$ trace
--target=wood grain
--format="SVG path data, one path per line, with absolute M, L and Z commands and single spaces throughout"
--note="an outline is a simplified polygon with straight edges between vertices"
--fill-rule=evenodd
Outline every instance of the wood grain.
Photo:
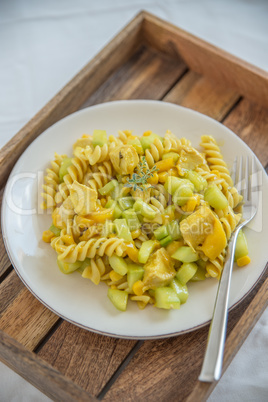
M 43 108 L 4 146 L 0 152 L 0 189 L 3 186 L 14 164 L 20 155 L 35 138 L 47 128 L 65 116 L 77 110 L 100 85 L 105 80 L 123 63 L 129 58 L 140 44 L 141 40 L 141 23 L 143 19 L 142 13 L 135 18 L 95 57 Z
M 264 167 L 268 162 L 268 108 L 264 108 L 257 104 L 247 99 L 243 99 L 224 121 L 225 125 L 242 138 L 257 156 Z
M 85 402 L 95 401 L 97 400 L 87 393 L 77 385 L 73 383 L 55 369 L 44 362 L 34 354 L 24 348 L 21 344 L 5 333 L 0 331 L 0 358 L 5 364 L 24 378 L 37 388 L 55 401 L 63 402 Z
M 9 305 L 10 306 L 12 303 L 25 288 L 24 284 L 21 280 L 17 275 L 14 270 L 8 275 L 8 276 L 0 285 L 0 317 Z
M 227 86 L 236 90 L 240 94 L 251 98 L 260 103 L 264 106 L 268 104 L 268 73 L 194 36 L 173 25 L 162 20 L 148 13 L 145 13 L 143 23 L 143 37 L 148 44 L 163 53 L 167 53 L 174 56 L 174 58 L 178 56 L 182 58 L 190 69 L 209 78 L 209 79 Z
M 190 70 L 172 89 L 164 98 L 165 101 L 177 104 L 197 111 L 215 119 L 221 121 L 236 103 L 240 97 L 236 91 L 219 83 L 215 83 L 211 81 L 206 77 L 198 74 Z
M 141 48 L 107 80 L 99 88 L 81 107 L 87 107 L 99 103 L 116 100 L 135 99 L 153 99 L 157 100 L 161 99 L 186 70 L 187 68 L 182 60 L 174 60 L 169 57 L 160 54 L 154 50 L 141 46 Z
M 53 326 L 59 318 L 44 306 L 24 287 L 24 288 L 0 316 L 0 329 L 8 334 L 30 350 L 34 349 Z
M 92 333 L 64 322 L 39 352 L 39 356 L 49 363 L 67 377 L 87 391 L 96 396 L 115 372 L 126 357 L 135 345 L 137 341 L 129 340 L 117 339 Z
M 2 218 L 0 213 L 0 223 L 1 227 L 0 236 L 0 281 L 1 283 L 1 279 L 4 275 L 7 270 L 10 266 L 11 264 L 5 248 L 3 238 L 2 231 L 1 218 Z M 2 206 L 3 194 L 4 190 L 3 188 L 0 192 L 0 209 Z

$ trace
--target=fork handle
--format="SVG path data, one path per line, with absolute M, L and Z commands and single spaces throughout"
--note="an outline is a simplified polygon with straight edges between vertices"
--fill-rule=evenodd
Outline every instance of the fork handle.
M 200 381 L 207 382 L 212 382 L 220 379 L 222 368 L 223 357 L 227 326 L 228 304 L 230 289 L 231 277 L 233 265 L 236 241 L 240 228 L 237 228 L 229 241 L 229 243 L 226 260 L 219 284 L 212 319 L 209 330 L 208 340 L 203 364 L 199 378 Z

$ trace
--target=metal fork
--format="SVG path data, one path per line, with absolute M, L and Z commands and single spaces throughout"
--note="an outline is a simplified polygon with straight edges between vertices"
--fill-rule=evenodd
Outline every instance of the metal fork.
M 251 170 L 249 167 L 249 161 L 248 156 L 246 159 L 244 172 L 243 176 L 243 160 L 241 156 L 238 171 L 237 173 L 237 160 L 234 166 L 233 176 L 235 176 L 234 182 L 238 184 L 236 187 L 244 199 L 243 212 L 243 221 L 238 224 L 229 241 L 228 249 L 224 267 L 219 284 L 212 319 L 209 330 L 208 341 L 202 368 L 200 373 L 199 380 L 205 382 L 212 382 L 220 379 L 222 368 L 223 357 L 227 326 L 228 308 L 228 304 L 232 271 L 233 267 L 235 248 L 238 234 L 241 228 L 249 223 L 255 215 L 257 210 L 257 202 L 252 198 L 253 191 L 258 185 L 258 176 L 255 164 L 255 159 L 252 158 Z

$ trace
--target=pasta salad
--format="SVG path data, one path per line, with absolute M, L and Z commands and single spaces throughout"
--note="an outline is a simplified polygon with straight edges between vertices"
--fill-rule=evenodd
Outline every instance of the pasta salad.
M 140 137 L 130 131 L 119 131 L 118 137 L 108 136 L 105 130 L 94 130 L 92 135 L 84 135 L 74 143 L 72 156 L 55 154 L 55 158 L 45 173 L 42 197 L 44 209 L 50 209 L 52 213 L 52 224 L 49 229 L 43 232 L 43 240 L 51 245 L 56 252 L 59 269 L 66 275 L 76 271 L 96 285 L 104 281 L 108 286 L 108 297 L 118 310 L 125 311 L 129 299 L 137 303 L 141 309 L 150 304 L 163 309 L 177 309 L 188 300 L 188 281 L 201 281 L 210 277 L 219 279 L 224 265 L 228 241 L 242 216 L 242 197 L 234 186 L 230 174 L 219 147 L 213 137 L 205 135 L 201 137 L 200 150 L 195 149 L 187 138 L 178 139 L 169 129 L 163 137 L 151 131 L 146 131 Z M 238 265 L 242 266 L 250 263 L 245 235 L 241 230 L 237 242 L 235 258 Z

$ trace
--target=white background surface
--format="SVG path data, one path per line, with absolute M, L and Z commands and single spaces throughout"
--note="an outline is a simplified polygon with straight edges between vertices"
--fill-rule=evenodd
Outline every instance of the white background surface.
M 140 10 L 144 9 L 268 71 L 268 2 L 264 0 L 188 0 L 146 0 L 101 0 L 97 1 L 89 0 L 64 1 L 0 0 L 0 146 L 2 146 L 70 79 Z M 240 401 L 247 402 L 258 401 L 267 401 L 268 389 L 268 310 L 261 318 L 209 398 L 209 402 Z M 49 401 L 46 397 L 0 362 L 0 401 Z

